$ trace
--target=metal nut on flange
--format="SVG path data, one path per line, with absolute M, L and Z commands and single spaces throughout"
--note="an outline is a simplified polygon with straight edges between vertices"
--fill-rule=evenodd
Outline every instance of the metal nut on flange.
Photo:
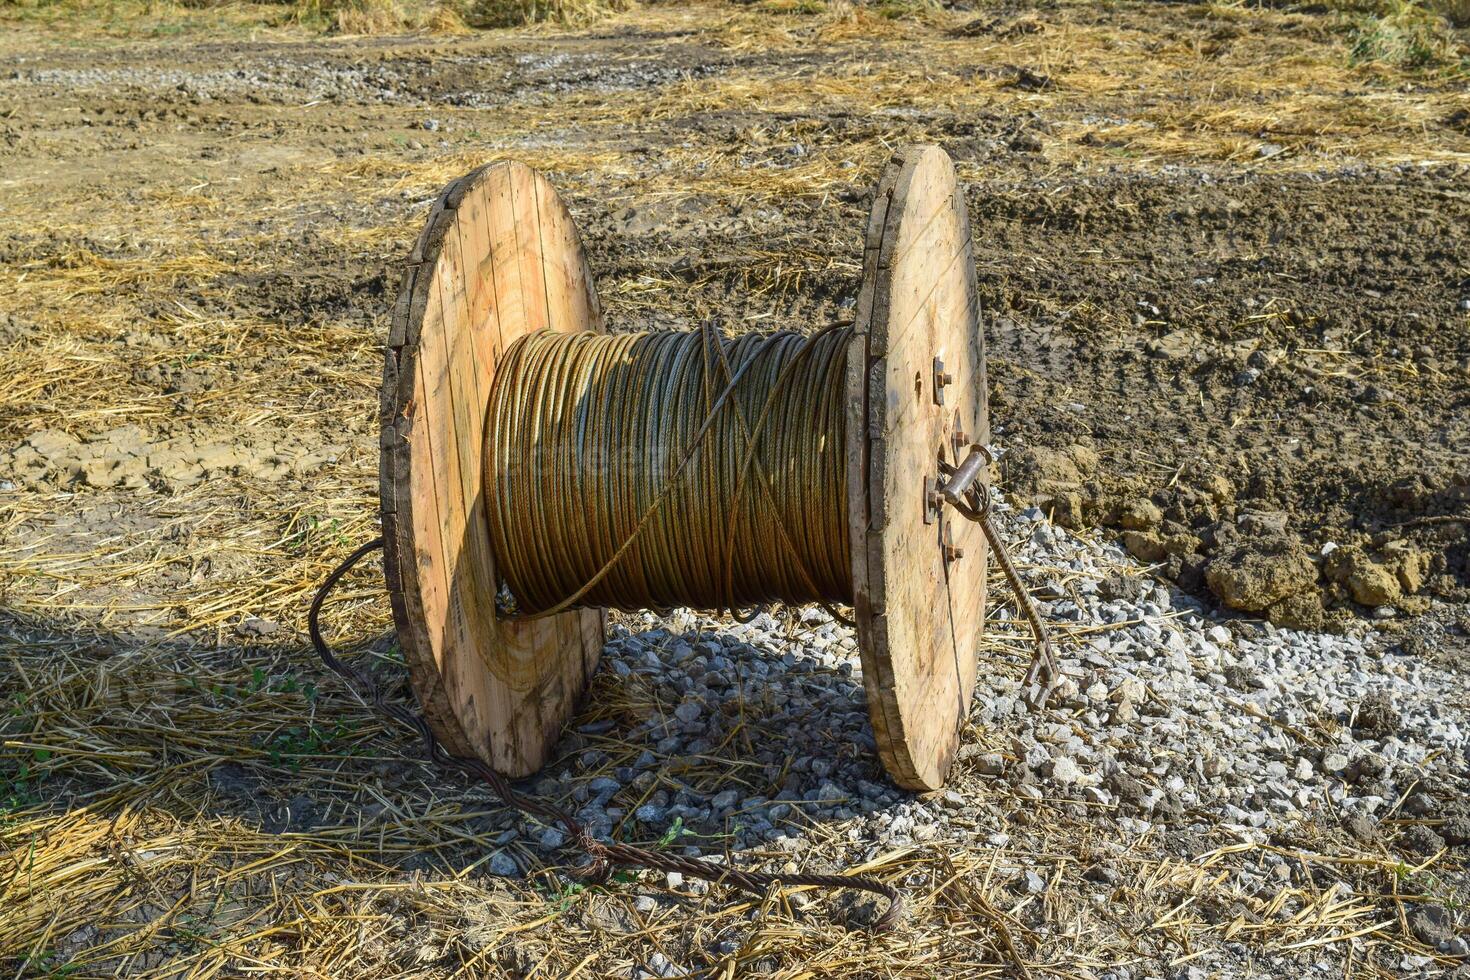
M 951 521 L 945 520 L 942 526 L 941 539 L 942 554 L 945 562 L 953 562 L 963 557 L 964 549 L 953 545 L 952 529 Z
M 945 371 L 943 360 L 936 356 L 933 360 L 934 394 L 934 403 L 941 406 L 945 405 L 943 391 L 944 387 L 954 382 L 954 375 Z
M 957 427 L 952 431 L 950 439 L 952 452 L 954 460 L 958 463 L 964 456 L 966 451 L 971 445 L 968 435 L 962 428 Z

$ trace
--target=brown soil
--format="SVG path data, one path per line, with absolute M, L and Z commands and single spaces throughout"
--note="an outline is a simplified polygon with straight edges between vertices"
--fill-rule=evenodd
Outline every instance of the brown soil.
M 1246 177 L 1207 182 L 1194 175 L 1148 180 L 1114 179 L 1066 189 L 1041 203 L 1034 195 L 991 195 L 975 208 L 992 307 L 1002 311 L 991 340 L 1004 359 L 996 368 L 995 417 L 1008 421 L 1007 443 L 1030 448 L 1090 447 L 1100 459 L 1073 487 L 1048 478 L 1036 452 L 1021 452 L 1012 487 L 1034 493 L 1065 522 L 1133 528 L 1127 546 L 1192 591 L 1221 591 L 1211 569 L 1239 552 L 1278 555 L 1262 567 L 1281 568 L 1308 556 L 1320 566 L 1266 597 L 1226 596 L 1235 606 L 1289 623 L 1322 624 L 1322 601 L 1337 611 L 1389 605 L 1422 612 L 1427 595 L 1462 602 L 1470 595 L 1470 479 L 1464 463 L 1470 440 L 1470 317 L 1461 306 L 1470 295 L 1465 234 L 1470 228 L 1470 196 L 1458 189 L 1465 172 L 1414 167 L 1388 171 Z M 1360 566 L 1387 569 L 1383 587 L 1367 587 L 1353 573 Z M 1310 601 L 1272 605 L 1302 591 Z

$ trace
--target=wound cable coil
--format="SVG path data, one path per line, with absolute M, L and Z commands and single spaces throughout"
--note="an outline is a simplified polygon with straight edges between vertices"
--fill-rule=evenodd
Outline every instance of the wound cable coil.
M 840 323 L 809 335 L 787 332 L 722 339 L 711 329 L 617 335 L 542 332 L 525 335 L 505 350 L 488 403 L 483 471 L 487 523 L 507 611 L 537 616 L 583 605 L 634 610 L 685 606 L 719 611 L 773 601 L 851 603 L 852 589 L 846 497 L 847 354 L 853 331 Z

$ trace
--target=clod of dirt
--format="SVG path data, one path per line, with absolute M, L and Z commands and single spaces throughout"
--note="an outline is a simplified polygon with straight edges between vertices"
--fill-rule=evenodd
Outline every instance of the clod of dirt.
M 1392 541 L 1383 545 L 1373 554 L 1360 547 L 1339 548 L 1330 554 L 1324 564 L 1324 573 L 1329 579 L 1342 585 L 1356 603 L 1372 607 L 1399 604 L 1406 595 L 1412 595 L 1422 589 L 1432 566 L 1432 556 L 1401 541 Z
M 1029 446 L 1006 456 L 1007 484 L 1013 497 L 1024 505 L 1034 505 L 1051 514 L 1054 521 L 1067 527 L 1078 528 L 1086 524 L 1085 509 L 1088 502 L 1082 491 L 1083 485 L 1097 470 L 1099 457 L 1095 450 L 1080 444 L 1074 444 L 1061 448 Z
M 1211 559 L 1205 571 L 1206 582 L 1226 606 L 1248 612 L 1262 612 L 1292 595 L 1314 587 L 1317 579 L 1317 567 L 1295 540 L 1280 535 L 1249 541 L 1235 546 Z
M 1060 490 L 1074 490 L 1079 488 L 1084 479 L 1095 471 L 1099 460 L 1098 454 L 1090 448 L 1078 443 L 1059 449 L 1036 446 L 1028 446 L 1007 456 L 1006 462 L 1011 471 L 1011 485 L 1014 492 L 1054 493 Z
M 1013 86 L 1026 91 L 1049 91 L 1056 89 L 1056 83 L 1050 76 L 1039 73 L 1027 67 L 1021 67 L 1018 71 Z
M 1413 826 L 1404 832 L 1399 841 L 1401 848 L 1410 852 L 1423 855 L 1431 855 L 1442 851 L 1446 845 L 1444 839 L 1428 827 L 1422 826 Z
M 1343 826 L 1352 837 L 1363 843 L 1371 843 L 1377 835 L 1377 823 L 1370 817 L 1359 813 L 1348 817 L 1344 822 Z
M 1017 152 L 1032 153 L 1042 153 L 1045 144 L 1037 134 L 1029 130 L 1023 130 L 1014 136 L 1008 144 L 1010 149 Z
M 1421 590 L 1431 570 L 1433 562 L 1431 554 L 1415 547 L 1402 540 L 1393 540 L 1380 545 L 1379 552 L 1383 559 L 1392 569 L 1404 594 L 1411 595 Z
M 1167 533 L 1167 529 L 1159 532 L 1149 531 L 1126 531 L 1123 536 L 1124 546 L 1132 555 L 1142 561 L 1150 563 L 1165 562 L 1172 558 L 1183 559 L 1193 554 L 1198 548 L 1200 544 L 1199 538 L 1189 533 Z
M 1391 569 L 1370 559 L 1358 548 L 1345 548 L 1333 552 L 1329 558 L 1325 569 L 1329 577 L 1346 587 L 1355 602 L 1372 607 L 1394 604 L 1402 598 L 1402 591 L 1397 578 Z
M 1437 948 L 1443 943 L 1447 943 L 1453 939 L 1455 934 L 1452 915 L 1442 906 L 1425 904 L 1419 907 L 1409 918 L 1409 928 L 1416 938 L 1432 948 Z
M 0 343 L 7 346 L 18 343 L 40 332 L 38 327 L 32 322 L 10 314 L 0 314 Z
M 1286 534 L 1290 516 L 1283 511 L 1242 510 L 1236 519 L 1236 526 L 1241 533 L 1248 536 L 1273 536 Z
M 1161 524 L 1164 518 L 1162 510 L 1151 501 L 1145 498 L 1130 500 L 1119 509 L 1118 523 L 1127 530 L 1148 530 Z
M 1129 576 L 1113 573 L 1104 578 L 1098 585 L 1098 595 L 1105 600 L 1114 600 L 1121 599 L 1131 601 L 1137 599 L 1148 589 L 1143 580 L 1134 576 Z
M 1290 595 L 1270 606 L 1267 612 L 1267 617 L 1272 624 L 1287 628 L 1305 630 L 1321 630 L 1326 622 L 1326 612 L 1320 594 L 1314 588 Z
M 1470 844 L 1470 817 L 1462 816 L 1449 818 L 1439 829 L 1441 836 L 1451 845 L 1462 847 Z
M 1355 733 L 1362 737 L 1377 739 L 1385 738 L 1398 732 L 1402 724 L 1402 717 L 1388 695 L 1381 692 L 1374 692 L 1365 697 L 1359 704 L 1353 726 Z

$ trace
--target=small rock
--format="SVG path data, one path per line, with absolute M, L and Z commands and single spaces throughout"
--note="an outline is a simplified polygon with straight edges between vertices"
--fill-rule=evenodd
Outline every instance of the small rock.
M 1447 943 L 1454 938 L 1453 918 L 1449 912 L 1441 906 L 1429 904 L 1419 906 L 1408 918 L 1409 927 L 1414 936 L 1426 945 L 1436 949 L 1443 943 Z
M 1037 873 L 1038 872 L 1027 870 L 1024 876 L 1024 889 L 1027 894 L 1039 894 L 1046 890 L 1047 884 L 1046 879 Z
M 512 856 L 504 850 L 494 852 L 488 863 L 488 869 L 491 874 L 503 877 L 514 877 L 519 875 L 520 871 L 518 864 Z
M 273 621 L 253 616 L 246 616 L 236 628 L 237 634 L 249 636 L 271 636 L 280 630 L 280 624 Z
M 621 784 L 614 778 L 607 776 L 598 776 L 589 782 L 588 787 L 594 794 L 609 794 L 614 793 L 621 789 Z
M 830 781 L 823 781 L 817 792 L 817 801 L 822 802 L 839 802 L 849 798 L 848 792 Z
M 1076 782 L 1081 773 L 1075 761 L 1066 756 L 1059 756 L 1052 761 L 1050 776 L 1052 780 L 1060 784 L 1069 785 Z

